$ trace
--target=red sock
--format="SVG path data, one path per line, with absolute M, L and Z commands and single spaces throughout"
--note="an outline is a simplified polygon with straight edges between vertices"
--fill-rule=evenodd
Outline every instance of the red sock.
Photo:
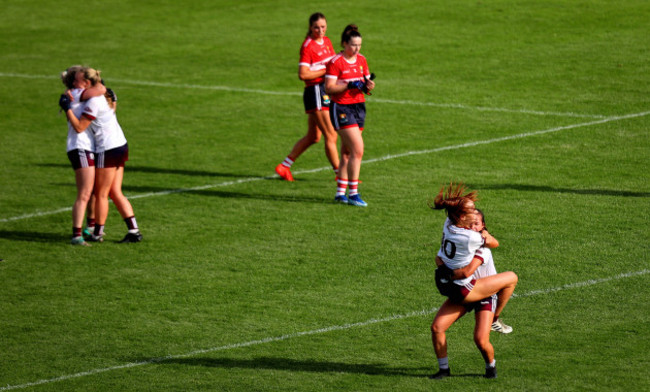
M 351 180 L 348 182 L 349 186 L 349 196 L 353 196 L 357 194 L 358 194 L 358 180 Z

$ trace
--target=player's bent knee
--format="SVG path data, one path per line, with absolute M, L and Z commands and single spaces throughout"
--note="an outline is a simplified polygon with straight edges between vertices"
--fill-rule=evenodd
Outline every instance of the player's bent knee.
M 448 328 L 443 325 L 435 322 L 431 324 L 431 332 L 434 334 L 442 334 L 444 335 L 447 329 Z
M 89 202 L 92 195 L 92 191 L 88 192 L 84 192 L 79 195 L 79 200 L 85 203 L 87 203 Z
M 489 334 L 487 337 L 481 336 L 476 336 L 474 337 L 474 341 L 476 345 L 479 349 L 485 349 L 490 346 L 489 339 Z
M 501 276 L 501 281 L 505 283 L 509 286 L 512 285 L 516 285 L 518 281 L 518 277 L 515 273 L 511 271 L 506 271 L 508 272 L 504 272 L 497 274 Z

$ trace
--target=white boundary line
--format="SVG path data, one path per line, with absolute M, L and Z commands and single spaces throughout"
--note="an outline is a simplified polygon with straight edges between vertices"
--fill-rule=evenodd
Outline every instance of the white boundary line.
M 606 118 L 587 122 L 524 133 L 480 141 L 471 142 L 455 145 L 423 150 L 413 151 L 365 160 L 361 163 L 366 164 L 378 162 L 410 156 L 439 152 L 477 146 L 540 135 L 566 130 L 584 127 L 628 119 L 646 116 L 650 114 L 650 111 Z M 278 178 L 277 175 L 263 177 L 252 177 L 231 181 L 188 188 L 183 188 L 128 196 L 129 199 L 135 199 L 174 194 L 228 186 L 251 182 Z M 0 223 L 16 221 L 51 215 L 59 213 L 72 211 L 72 207 L 68 207 L 50 211 L 45 211 L 5 218 L 0 218 Z M 313 173 L 332 169 L 329 166 L 306 170 L 296 171 L 293 174 L 298 174 Z
M 459 104 L 427 102 L 423 102 L 407 100 L 393 100 L 377 98 L 372 98 L 372 102 L 393 104 L 398 105 L 421 106 L 455 109 L 513 113 L 532 115 L 583 118 L 608 118 L 603 115 L 583 114 L 568 112 L 538 111 L 533 110 L 475 106 Z M 267 90 L 243 88 L 238 88 L 226 86 L 212 85 L 204 85 L 161 82 L 120 79 L 111 79 L 111 82 L 144 86 L 172 88 L 212 90 L 282 96 L 302 96 L 301 92 L 284 92 Z M 0 77 L 35 79 L 56 79 L 55 77 L 44 75 L 32 75 L 13 73 L 0 73 Z
M 221 346 L 189 352 L 184 354 L 170 355 L 147 360 L 91 370 L 23 384 L 0 387 L 0 391 L 4 391 L 25 388 L 83 377 L 106 372 L 130 368 L 163 362 L 169 360 L 192 357 L 197 355 L 246 347 L 287 340 L 304 336 L 314 335 L 360 327 L 414 317 L 431 315 L 439 309 L 433 308 L 380 318 L 367 320 L 361 322 L 338 325 L 307 331 L 300 332 Z M 521 294 L 512 294 L 516 298 L 548 294 L 566 290 L 590 286 L 615 280 L 646 275 L 650 270 L 645 269 L 640 271 L 624 273 L 610 277 L 579 282 L 543 290 L 535 290 Z
M 545 116 L 573 117 L 580 118 L 607 118 L 607 116 L 602 115 L 582 114 L 570 112 L 561 112 L 539 111 L 523 109 L 513 109 L 493 107 L 473 106 L 458 104 L 441 103 L 423 102 L 407 100 L 393 100 L 377 98 L 373 98 L 371 102 L 416 106 L 425 106 L 442 108 L 457 109 L 482 111 L 495 112 L 500 112 L 524 114 L 532 115 Z

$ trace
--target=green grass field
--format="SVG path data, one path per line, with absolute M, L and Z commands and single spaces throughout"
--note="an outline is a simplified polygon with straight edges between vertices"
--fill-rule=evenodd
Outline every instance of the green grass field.
M 650 391 L 650 246 L 650 73 L 648 29 L 650 2 L 639 0 L 472 1 L 330 2 L 322 6 L 302 2 L 234 1 L 126 1 L 71 3 L 5 0 L 0 18 L 0 297 L 0 391 L 425 391 L 438 390 L 537 391 L 543 390 Z M 272 171 L 306 130 L 296 63 L 310 13 L 324 12 L 335 48 L 344 25 L 357 22 L 364 37 L 363 49 L 378 86 L 369 100 L 360 191 L 370 207 L 362 209 L 333 204 L 335 182 L 320 144 L 309 149 L 293 166 L 296 183 L 280 182 Z M 472 340 L 473 316 L 462 318 L 448 333 L 452 377 L 438 382 L 425 377 L 438 370 L 428 328 L 443 299 L 436 291 L 432 273 L 445 213 L 426 207 L 441 185 L 459 180 L 478 190 L 490 230 L 502 243 L 494 253 L 497 270 L 515 270 L 521 281 L 502 318 L 515 329 L 511 335 L 492 334 L 500 378 L 483 380 L 484 364 Z M 74 178 L 65 153 L 66 124 L 56 105 L 62 86 L 57 74 L 74 63 L 98 67 L 119 98 L 118 117 L 131 147 L 124 185 L 145 239 L 141 244 L 117 244 L 127 229 L 113 207 L 106 228 L 106 242 L 87 248 L 69 246 L 70 212 L 75 196 Z

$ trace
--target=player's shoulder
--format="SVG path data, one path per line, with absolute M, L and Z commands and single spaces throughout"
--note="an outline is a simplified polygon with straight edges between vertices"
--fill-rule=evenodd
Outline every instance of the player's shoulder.
M 87 102 L 87 106 L 92 106 L 99 109 L 103 110 L 104 109 L 109 108 L 108 103 L 104 95 L 98 95 L 100 96 L 95 96 L 90 98 Z
M 84 89 L 79 88 L 75 88 L 70 90 L 70 94 L 72 95 L 74 101 L 79 101 L 83 93 Z
M 334 55 L 330 61 L 330 63 L 334 63 L 339 62 L 342 58 L 343 60 L 343 51 L 342 51 Z
M 101 103 L 106 101 L 104 96 L 103 95 L 99 95 L 97 96 L 89 97 L 88 102 L 92 102 L 96 104 L 101 104 Z
M 308 38 L 307 36 L 303 42 L 302 47 L 304 49 L 308 47 L 313 42 L 312 38 L 308 36 Z
M 473 230 L 460 227 L 456 226 L 450 221 L 445 221 L 445 230 L 452 235 L 459 237 L 471 238 L 475 239 L 481 237 L 480 233 Z

